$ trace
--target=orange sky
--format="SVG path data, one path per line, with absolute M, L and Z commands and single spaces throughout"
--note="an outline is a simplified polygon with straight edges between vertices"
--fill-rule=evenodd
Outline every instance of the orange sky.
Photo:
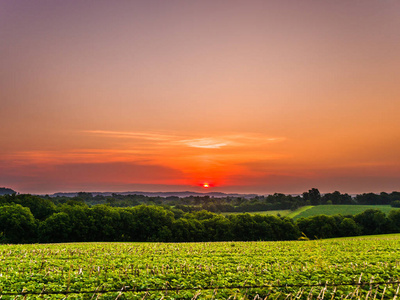
M 208 191 L 259 193 L 300 193 L 314 186 L 324 192 L 337 190 L 350 193 L 373 192 L 400 190 L 400 3 L 395 1 L 148 1 L 83 3 L 79 1 L 34 2 L 5 0 L 0 3 L 0 184 L 20 192 L 49 193 L 60 191 L 202 191 L 201 184 L 208 181 L 212 186 Z

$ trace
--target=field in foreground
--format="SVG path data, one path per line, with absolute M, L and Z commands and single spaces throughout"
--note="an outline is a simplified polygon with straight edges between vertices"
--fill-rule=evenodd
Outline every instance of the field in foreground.
M 397 281 L 400 275 L 400 235 L 381 236 L 309 241 L 271 242 L 172 243 L 97 243 L 30 245 L 0 245 L 0 293 L 3 299 L 31 299 L 36 298 L 69 299 L 168 299 L 256 299 L 260 297 L 270 299 L 289 299 L 296 296 L 300 299 L 307 299 L 311 294 L 316 299 L 319 295 L 321 299 L 340 299 L 342 296 L 355 299 L 382 299 L 392 299 L 398 290 L 399 284 L 384 284 L 390 281 Z M 35 292 L 42 295 L 28 294 Z M 360 287 L 357 283 L 365 284 Z

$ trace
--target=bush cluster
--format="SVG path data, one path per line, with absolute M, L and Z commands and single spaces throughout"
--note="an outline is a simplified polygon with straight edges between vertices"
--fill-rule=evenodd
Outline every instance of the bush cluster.
M 188 212 L 168 206 L 146 205 L 139 205 L 132 207 L 117 207 L 101 204 L 90 207 L 82 201 L 75 199 L 62 204 L 55 205 L 50 199 L 29 195 L 14 195 L 0 196 L 0 243 L 36 243 L 108 241 L 126 241 L 145 242 L 149 241 L 168 242 L 226 241 L 289 240 L 298 239 L 305 236 L 311 239 L 400 232 L 400 210 L 393 210 L 387 215 L 379 210 L 371 209 L 354 216 L 327 216 L 323 215 L 300 219 L 295 222 L 291 219 L 283 217 L 256 215 L 251 215 L 247 213 L 225 216 L 204 210 Z

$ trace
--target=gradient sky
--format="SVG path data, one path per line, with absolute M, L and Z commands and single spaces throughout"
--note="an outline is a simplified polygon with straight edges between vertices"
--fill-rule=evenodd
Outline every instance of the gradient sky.
M 0 3 L 0 184 L 20 192 L 49 193 L 60 191 L 205 191 L 200 185 L 207 181 L 211 186 L 208 191 L 261 193 L 300 193 L 314 187 L 323 192 L 338 191 L 352 193 L 400 190 L 400 2 L 395 0 L 357 1 L 234 1 L 174 1 L 31 1 L 5 0 Z

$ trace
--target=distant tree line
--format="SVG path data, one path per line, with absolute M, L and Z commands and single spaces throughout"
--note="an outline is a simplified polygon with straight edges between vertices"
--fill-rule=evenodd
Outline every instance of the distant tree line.
M 13 194 L 17 192 L 9 188 L 1 187 L 0 188 L 0 195 L 2 195 Z
M 327 216 L 323 215 L 300 219 L 295 222 L 290 218 L 272 216 L 243 214 L 236 214 L 225 216 L 204 210 L 196 211 L 186 211 L 169 205 L 146 205 L 142 204 L 131 207 L 115 207 L 110 204 L 98 204 L 91 206 L 87 205 L 83 199 L 78 197 L 70 198 L 66 201 L 57 203 L 45 197 L 12 194 L 0 197 L 0 243 L 73 242 L 108 241 L 135 241 L 184 242 L 207 241 L 220 241 L 293 240 L 301 238 L 324 238 L 376 234 L 400 232 L 400 210 L 394 209 L 387 215 L 379 210 L 371 209 L 354 216 Z M 306 196 L 313 198 L 314 194 Z
M 382 205 L 389 205 L 391 204 L 400 206 L 400 192 L 384 193 L 377 194 L 371 193 L 360 194 L 353 197 L 346 193 L 343 194 L 338 191 L 321 195 L 318 189 L 313 188 L 301 195 L 287 195 L 280 193 L 264 196 L 257 196 L 252 198 L 238 197 L 221 197 L 199 196 L 179 197 L 175 196 L 165 197 L 153 197 L 135 194 L 131 195 L 112 194 L 111 196 L 95 195 L 94 197 L 91 193 L 83 192 L 78 193 L 76 197 L 54 197 L 46 196 L 42 198 L 48 199 L 55 204 L 62 204 L 74 201 L 82 202 L 90 206 L 100 204 L 104 204 L 115 207 L 130 207 L 143 204 L 148 205 L 163 205 L 178 208 L 186 212 L 205 210 L 212 212 L 248 212 L 278 210 L 295 210 L 300 207 L 308 205 L 323 205 L 330 204 L 339 205 L 343 204 Z

